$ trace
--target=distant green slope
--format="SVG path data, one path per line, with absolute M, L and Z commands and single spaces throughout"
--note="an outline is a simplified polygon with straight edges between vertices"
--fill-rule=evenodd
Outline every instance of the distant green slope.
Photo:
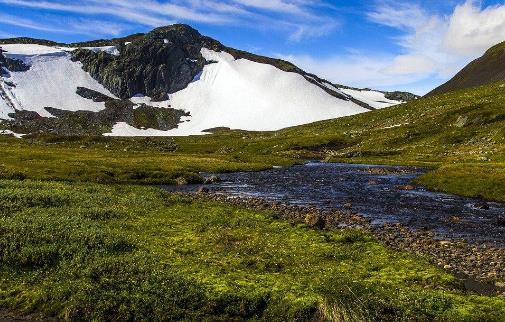
M 481 57 L 473 61 L 469 64 L 455 76 L 451 80 L 430 92 L 427 96 L 432 96 L 462 89 L 479 86 L 496 82 L 505 79 L 505 41 L 492 47 Z
M 505 81 L 488 85 L 422 99 L 390 108 L 344 118 L 331 120 L 290 128 L 275 132 L 219 131 L 213 135 L 192 137 L 136 139 L 118 139 L 98 137 L 76 137 L 72 138 L 40 136 L 22 140 L 0 138 L 1 150 L 0 177 L 9 178 L 14 174 L 33 179 L 76 180 L 103 182 L 170 183 L 181 176 L 193 179 L 198 171 L 229 171 L 263 169 L 273 165 L 288 164 L 309 158 L 318 158 L 330 161 L 424 165 L 438 169 L 418 181 L 433 189 L 496 200 L 505 201 L 505 140 Z M 167 145 L 171 147 L 169 151 L 165 149 Z
M 289 142 L 292 138 L 306 139 L 312 145 L 318 145 L 318 149 L 326 148 L 326 152 L 337 158 L 347 157 L 373 159 L 387 159 L 392 161 L 441 162 L 465 161 L 470 162 L 504 161 L 505 131 L 505 82 L 490 85 L 423 99 L 395 107 L 349 117 L 320 122 L 304 126 L 287 129 L 275 134 L 281 137 L 280 141 Z
M 332 161 L 378 163 L 413 164 L 437 167 L 435 171 L 417 181 L 435 190 L 447 191 L 469 196 L 480 196 L 494 200 L 505 201 L 505 119 L 505 81 L 469 89 L 423 99 L 391 108 L 350 117 L 322 122 L 284 130 L 277 134 L 279 141 L 288 142 L 295 140 L 306 143 L 305 151 L 323 151 L 323 155 Z

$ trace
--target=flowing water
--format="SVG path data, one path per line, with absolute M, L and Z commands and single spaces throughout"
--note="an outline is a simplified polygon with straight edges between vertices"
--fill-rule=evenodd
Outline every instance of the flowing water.
M 205 186 L 212 191 L 224 193 L 234 196 L 252 197 L 304 206 L 313 206 L 323 209 L 337 209 L 350 213 L 358 213 L 370 219 L 372 224 L 379 225 L 386 223 L 398 223 L 415 230 L 432 230 L 441 239 L 463 238 L 470 242 L 489 243 L 505 248 L 505 204 L 489 202 L 442 193 L 431 192 L 421 187 L 409 186 L 414 178 L 428 171 L 420 168 L 367 165 L 333 164 L 312 162 L 304 165 L 282 168 L 277 168 L 260 172 L 240 172 L 219 175 L 221 183 Z M 199 186 L 164 187 L 172 191 L 195 191 Z

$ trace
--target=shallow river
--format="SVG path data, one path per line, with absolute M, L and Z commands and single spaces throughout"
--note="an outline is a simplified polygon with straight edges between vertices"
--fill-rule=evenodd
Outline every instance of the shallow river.
M 464 238 L 471 242 L 486 242 L 505 247 L 505 204 L 487 202 L 448 194 L 431 192 L 419 187 L 408 186 L 414 177 L 424 174 L 427 170 L 418 168 L 363 165 L 309 163 L 305 165 L 284 168 L 280 168 L 259 172 L 243 172 L 218 175 L 223 181 L 218 184 L 205 186 L 213 191 L 238 196 L 253 197 L 305 206 L 313 206 L 325 209 L 338 209 L 351 213 L 358 213 L 370 219 L 373 224 L 380 225 L 386 223 L 400 223 L 415 230 L 426 229 L 434 231 L 439 238 L 449 239 L 454 238 Z M 168 190 L 185 191 L 197 190 L 199 186 L 186 186 L 182 187 L 164 187 Z

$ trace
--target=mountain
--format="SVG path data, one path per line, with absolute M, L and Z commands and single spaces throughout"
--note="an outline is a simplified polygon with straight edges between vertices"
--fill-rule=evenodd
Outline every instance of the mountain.
M 489 84 L 505 79 L 505 41 L 487 50 L 483 56 L 473 61 L 464 68 L 450 80 L 427 94 L 427 96 L 432 96 L 457 90 Z
M 308 73 L 286 61 L 257 55 L 228 47 L 186 25 L 174 25 L 155 29 L 149 33 L 108 40 L 99 40 L 82 43 L 66 44 L 28 38 L 16 38 L 0 40 L 0 65 L 2 73 L 0 80 L 0 118 L 2 127 L 18 133 L 40 132 L 67 135 L 98 134 L 125 136 L 184 135 L 202 134 L 214 128 L 231 128 L 256 131 L 275 130 L 291 126 L 356 114 L 392 106 L 417 97 L 411 94 L 400 92 L 383 92 L 366 89 L 358 89 L 335 84 Z

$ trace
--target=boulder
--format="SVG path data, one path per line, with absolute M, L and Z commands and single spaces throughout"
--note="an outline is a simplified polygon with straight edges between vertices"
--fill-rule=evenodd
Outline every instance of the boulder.
M 207 178 L 205 178 L 204 183 L 207 184 L 213 184 L 220 183 L 221 181 L 221 180 L 218 176 L 214 175 L 212 176 L 211 176 Z
M 206 187 L 202 186 L 198 188 L 197 191 L 198 194 L 206 194 L 210 192 L 210 191 L 211 190 Z
M 304 221 L 306 225 L 312 228 L 316 228 L 321 229 L 325 227 L 325 221 L 323 217 L 319 214 L 315 213 L 310 213 L 306 215 Z

